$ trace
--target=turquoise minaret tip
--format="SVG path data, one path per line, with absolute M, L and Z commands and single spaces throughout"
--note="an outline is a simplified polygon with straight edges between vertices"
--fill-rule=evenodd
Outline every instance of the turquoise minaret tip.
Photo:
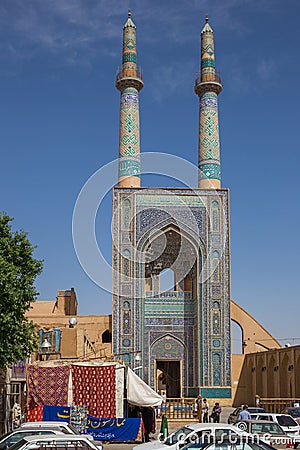
M 209 21 L 208 16 L 207 14 L 206 17 L 205 22 L 206 22 L 201 32 L 201 34 L 205 32 L 209 32 L 213 33 L 213 31 L 209 24 L 208 19 Z
M 132 10 L 128 9 L 128 16 L 127 20 L 124 25 L 124 29 L 126 27 L 131 27 L 136 28 L 135 24 L 134 23 L 131 18 L 131 11 Z
M 205 24 L 201 32 L 201 66 L 199 75 L 196 80 L 195 88 L 195 92 L 199 97 L 199 130 L 198 153 L 198 160 L 199 174 L 198 187 L 205 189 L 217 189 L 221 187 L 220 152 L 219 126 L 218 115 L 218 95 L 222 89 L 221 79 L 216 75 L 215 64 L 214 39 L 213 31 L 208 22 L 208 16 L 206 16 Z
M 137 66 L 136 35 L 136 27 L 131 18 L 131 11 L 128 9 L 128 17 L 123 29 L 123 39 L 122 68 L 117 72 L 116 88 L 121 92 L 120 105 L 120 121 L 119 144 L 119 172 L 118 187 L 140 187 L 140 130 L 139 107 L 139 92 L 143 87 L 141 71 Z

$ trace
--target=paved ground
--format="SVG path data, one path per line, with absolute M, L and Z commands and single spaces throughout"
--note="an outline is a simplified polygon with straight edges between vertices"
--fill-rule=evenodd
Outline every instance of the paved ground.
M 122 443 L 108 443 L 103 446 L 104 450 L 131 450 L 136 444 L 132 443 L 128 444 Z M 234 408 L 230 407 L 224 407 L 223 409 L 222 407 L 221 421 L 225 423 L 227 423 L 228 415 L 229 417 L 230 412 L 232 412 Z M 183 425 L 191 422 L 187 420 L 186 422 L 178 422 L 170 424 L 169 422 L 169 432 L 171 432 Z M 155 440 L 155 435 L 154 438 Z

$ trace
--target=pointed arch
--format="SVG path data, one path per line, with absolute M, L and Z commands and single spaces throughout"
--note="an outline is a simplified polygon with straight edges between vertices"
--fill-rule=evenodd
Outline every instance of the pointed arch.
M 263 396 L 263 370 L 264 364 L 263 357 L 259 357 L 256 372 L 256 392 L 259 396 Z
M 280 369 L 280 397 L 286 398 L 289 397 L 290 393 L 288 366 L 290 365 L 290 361 L 289 354 L 285 353 L 281 362 Z
M 181 339 L 177 336 L 176 336 L 171 333 L 167 332 L 158 337 L 154 340 L 153 341 L 151 345 L 151 348 L 158 342 L 163 339 L 170 340 L 168 339 L 173 339 L 182 345 L 185 349 L 186 350 L 187 348 L 186 343 Z
M 276 365 L 276 361 L 273 355 L 272 355 L 269 361 L 268 368 L 267 390 L 267 397 L 272 397 L 276 396 L 274 394 L 275 387 L 274 378 L 276 373 L 274 370 Z
M 151 236 L 152 241 L 156 238 L 164 234 L 170 230 L 176 232 L 180 235 L 184 236 L 195 248 L 199 248 L 202 255 L 205 256 L 207 255 L 207 249 L 205 244 L 199 233 L 197 234 L 196 230 L 192 230 L 191 228 L 180 222 L 178 227 L 178 224 L 173 221 L 175 220 L 172 217 L 165 219 L 160 222 L 156 223 L 145 232 L 140 238 L 137 243 L 137 249 L 143 252 L 149 243 L 149 237 Z M 198 241 L 199 245 L 196 245 Z

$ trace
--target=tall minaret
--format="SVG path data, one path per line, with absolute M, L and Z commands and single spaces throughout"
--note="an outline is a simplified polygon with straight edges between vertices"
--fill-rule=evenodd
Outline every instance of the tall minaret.
M 218 116 L 218 95 L 222 89 L 221 81 L 215 70 L 214 43 L 213 31 L 208 22 L 208 17 L 206 17 L 206 22 L 201 34 L 201 68 L 199 76 L 196 80 L 195 87 L 195 92 L 199 97 L 199 133 L 198 156 L 199 177 L 198 182 L 198 187 L 204 189 L 217 189 L 221 187 L 220 160 L 220 146 Z
M 118 187 L 140 187 L 140 132 L 139 109 L 139 102 L 138 93 L 143 88 L 143 84 L 141 72 L 137 67 L 136 60 L 136 27 L 131 18 L 131 13 L 129 9 L 128 14 L 128 18 L 123 28 L 123 50 L 122 69 L 117 73 L 116 86 L 121 93 L 120 104 L 120 124 L 119 147 L 119 170 Z

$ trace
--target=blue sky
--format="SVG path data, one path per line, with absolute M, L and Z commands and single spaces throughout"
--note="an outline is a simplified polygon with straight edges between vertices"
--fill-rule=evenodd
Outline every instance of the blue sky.
M 198 100 L 193 91 L 194 80 L 200 61 L 200 34 L 207 12 L 215 35 L 216 65 L 222 76 L 223 90 L 219 97 L 219 103 L 222 167 L 222 185 L 231 189 L 231 264 L 232 298 L 247 310 L 282 342 L 299 343 L 299 232 L 300 211 L 299 206 L 299 79 L 300 5 L 299 0 L 201 0 L 124 1 L 108 0 L 2 0 L 0 6 L 0 93 L 1 147 L 0 208 L 15 218 L 14 226 L 28 231 L 30 240 L 37 246 L 36 257 L 44 259 L 44 271 L 37 281 L 41 299 L 54 299 L 58 289 L 76 288 L 81 314 L 106 314 L 111 312 L 111 295 L 100 290 L 86 275 L 79 264 L 73 247 L 71 229 L 73 208 L 82 186 L 95 171 L 118 156 L 119 94 L 114 85 L 116 68 L 121 64 L 122 30 L 130 6 L 137 27 L 138 39 L 138 63 L 143 69 L 145 86 L 140 95 L 142 152 L 155 151 L 171 153 L 197 164 Z M 106 257 L 110 260 L 110 198 L 109 194 L 100 209 L 97 221 L 99 245 Z M 147 176 L 143 184 L 173 185 L 172 181 Z

